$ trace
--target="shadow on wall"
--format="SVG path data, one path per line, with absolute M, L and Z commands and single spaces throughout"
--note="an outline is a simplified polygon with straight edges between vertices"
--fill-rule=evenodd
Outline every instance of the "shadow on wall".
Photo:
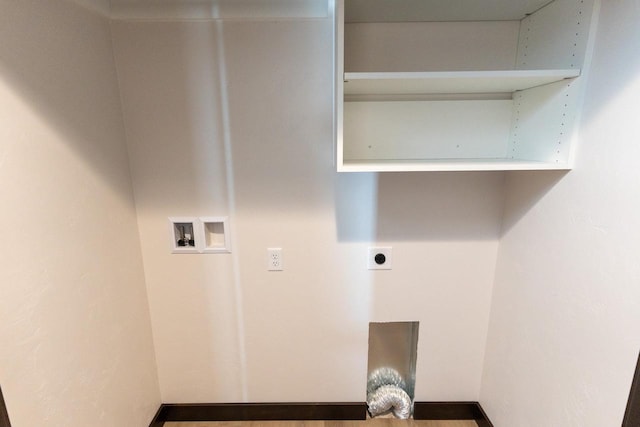
M 459 240 L 472 241 L 495 240 L 508 230 L 528 211 L 564 176 L 565 172 L 513 172 L 515 176 L 530 182 L 530 186 L 520 199 L 511 200 L 510 216 L 503 219 L 504 201 L 504 172 L 433 172 L 391 173 L 338 173 L 336 180 L 336 216 L 338 240 L 350 242 L 383 241 L 454 241 Z
M 383 241 L 397 240 L 406 241 L 439 240 L 496 240 L 499 234 L 502 213 L 504 173 L 488 173 L 444 172 L 442 173 L 426 173 L 408 174 L 404 173 L 382 174 L 379 181 L 377 239 Z
M 65 1 L 52 3 L 43 8 L 39 1 L 26 8 L 24 2 L 3 2 L 0 18 L 0 77 L 8 87 L 28 105 L 39 119 L 47 123 L 51 129 L 65 145 L 64 149 L 71 149 L 85 160 L 103 181 L 107 182 L 116 194 L 127 197 L 131 194 L 119 97 L 114 65 L 112 61 L 110 30 L 108 20 Z M 83 34 L 75 34 L 67 28 L 78 28 L 78 22 L 101 21 L 95 25 L 86 25 Z M 20 135 L 13 134 L 10 129 L 9 137 L 3 143 L 10 144 L 19 142 Z M 68 22 L 69 25 L 52 26 L 50 22 Z M 115 143 L 123 146 L 122 150 L 111 149 Z M 46 177 L 43 170 L 43 179 L 55 179 L 55 175 Z M 113 164 L 122 164 L 120 170 L 114 168 Z
M 212 212 L 214 206 L 224 213 L 228 204 L 228 185 L 232 185 L 224 137 L 228 129 L 227 107 L 223 89 L 226 84 L 224 46 L 218 23 L 207 25 L 184 25 L 169 23 L 146 23 L 114 22 L 114 46 L 121 85 L 133 181 L 136 192 L 136 202 L 139 212 L 175 211 L 175 206 L 182 206 L 185 212 Z
M 380 175 L 376 173 L 337 173 L 335 180 L 335 204 L 336 226 L 338 241 L 343 242 L 360 242 L 373 240 L 376 234 L 377 218 L 378 180 Z
M 335 173 L 332 163 L 332 104 L 331 91 L 333 75 L 331 71 L 332 36 L 330 20 L 284 21 L 277 24 L 266 22 L 225 22 L 226 54 L 231 125 L 236 198 L 238 211 L 259 211 L 264 213 L 303 212 L 307 215 L 315 215 L 330 208 L 333 203 L 332 178 Z
M 505 199 L 504 215 L 502 222 L 501 237 L 510 231 L 545 195 L 569 173 L 569 171 L 519 171 L 508 173 L 506 178 L 505 191 L 510 196 Z

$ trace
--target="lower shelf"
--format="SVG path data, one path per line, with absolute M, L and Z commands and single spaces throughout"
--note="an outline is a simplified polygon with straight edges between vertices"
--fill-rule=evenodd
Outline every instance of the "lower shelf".
M 572 100 L 580 87 L 575 78 L 572 82 L 564 81 L 516 92 L 511 99 L 453 99 L 385 100 L 356 100 L 344 102 L 337 128 L 336 144 L 337 170 L 343 172 L 465 171 L 570 170 L 573 146 L 575 142 L 576 114 Z
M 399 160 L 394 159 L 390 160 L 345 160 L 342 165 L 337 166 L 338 172 L 395 172 L 418 171 L 504 171 L 527 170 L 569 170 L 572 168 L 567 163 L 551 162 L 541 162 L 522 160 L 497 158 L 499 159 L 421 159 Z

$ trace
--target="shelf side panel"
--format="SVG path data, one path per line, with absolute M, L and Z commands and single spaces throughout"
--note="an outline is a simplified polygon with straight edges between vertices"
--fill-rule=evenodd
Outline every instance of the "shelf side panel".
M 335 166 L 339 168 L 343 163 L 343 123 L 344 117 L 343 110 L 344 86 L 344 0 L 330 0 L 330 11 L 333 15 L 333 28 L 334 44 L 333 49 L 334 59 L 334 103 L 334 154 Z
M 475 100 L 471 101 L 397 101 L 375 102 L 344 102 L 344 139 L 349 142 L 344 147 L 344 162 L 352 160 L 401 159 L 453 159 L 504 158 L 507 151 L 512 111 L 512 100 Z
M 587 58 L 591 27 L 595 12 L 594 0 L 556 0 L 521 21 L 516 64 L 516 69 L 579 69 L 584 67 Z
M 571 159 L 571 148 L 575 141 L 575 127 L 582 83 L 578 78 L 522 91 L 514 94 L 514 116 L 510 138 L 509 157 L 519 159 L 561 164 L 569 164 Z
M 554 68 L 581 69 L 581 77 L 536 88 L 527 89 L 514 94 L 514 117 L 510 139 L 510 150 L 517 158 L 562 164 L 572 166 L 578 138 L 578 124 L 586 87 L 593 47 L 599 4 L 598 0 L 555 0 L 522 21 L 521 25 L 516 68 L 521 69 L 539 69 Z

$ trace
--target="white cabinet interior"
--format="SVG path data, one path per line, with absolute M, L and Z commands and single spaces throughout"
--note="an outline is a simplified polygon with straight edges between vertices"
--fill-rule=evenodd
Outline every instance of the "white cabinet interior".
M 576 129 L 590 53 L 596 0 L 383 0 L 335 0 L 336 108 L 336 154 L 338 171 L 512 170 L 571 169 Z

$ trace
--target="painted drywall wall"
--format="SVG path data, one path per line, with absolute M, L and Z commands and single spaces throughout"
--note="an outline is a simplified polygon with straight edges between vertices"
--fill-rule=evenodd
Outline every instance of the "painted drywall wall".
M 640 26 L 640 6 L 636 0 L 603 2 L 581 129 L 581 138 L 575 168 L 565 176 L 533 173 L 513 173 L 507 177 L 504 235 L 501 239 L 481 396 L 481 402 L 496 426 L 567 426 L 596 427 L 621 425 L 640 345 L 640 264 L 637 257 L 640 252 L 640 174 L 637 164 L 640 149 L 637 143 L 640 134 L 637 117 L 640 106 Z
M 5 241 L 0 250 L 0 382 L 13 427 L 53 426 L 147 426 L 160 402 L 141 256 L 108 20 L 69 2 L 0 1 L 0 6 L 0 201 L 0 229 Z
M 456 71 L 499 70 L 513 69 L 516 58 L 520 21 L 432 22 L 390 23 L 354 23 L 346 24 L 344 37 L 345 61 L 345 72 L 391 72 Z
M 502 209 L 503 174 L 495 173 L 336 174 L 333 162 L 332 83 L 332 24 L 329 19 L 174 22 L 114 22 L 112 27 L 121 88 L 162 397 L 165 402 L 272 401 L 363 401 L 366 390 L 368 323 L 372 321 L 420 321 L 415 398 L 426 400 L 474 400 L 478 399 Z M 230 216 L 232 254 L 202 255 L 170 254 L 168 216 Z M 373 243 L 393 246 L 393 270 L 372 272 L 366 269 L 367 247 Z M 284 272 L 266 272 L 267 247 L 283 247 Z
M 111 4 L 112 0 L 64 0 L 73 2 L 79 6 L 90 10 L 103 16 L 108 17 L 112 14 L 111 8 L 112 10 Z

